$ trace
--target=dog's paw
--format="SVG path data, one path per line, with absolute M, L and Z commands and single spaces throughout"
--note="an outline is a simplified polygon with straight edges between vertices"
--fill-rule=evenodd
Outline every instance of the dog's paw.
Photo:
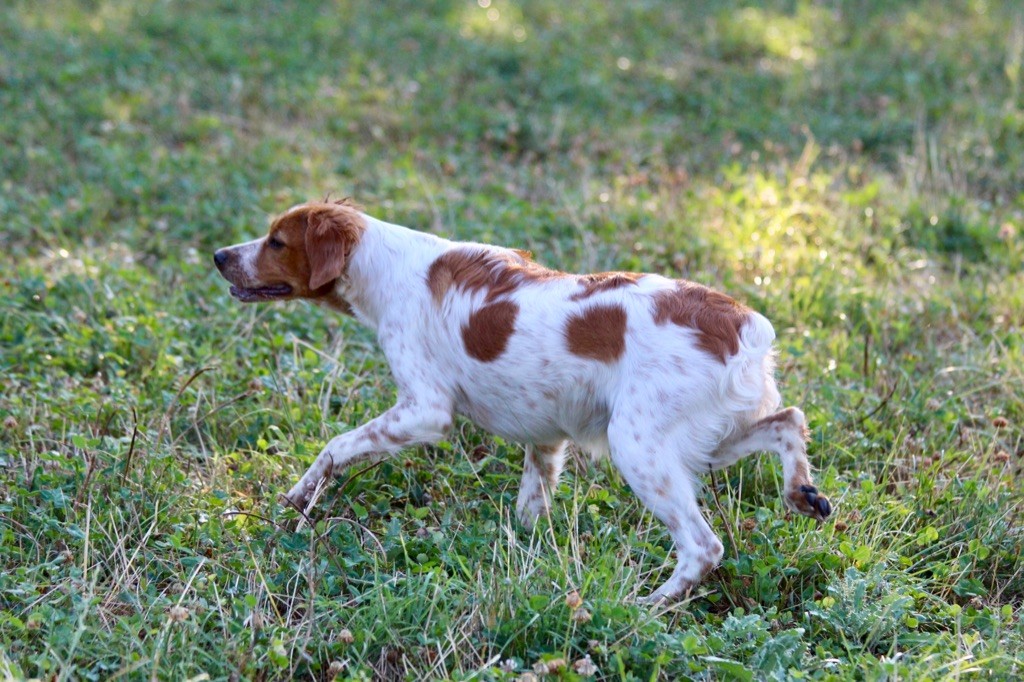
M 656 607 L 666 607 L 689 599 L 695 593 L 700 581 L 676 580 L 671 579 L 663 584 L 649 595 L 635 598 L 635 603 L 646 606 Z
M 537 517 L 528 512 L 522 511 L 518 511 L 516 515 L 521 527 L 528 533 L 533 531 L 536 525 Z
M 278 493 L 278 502 L 283 506 L 293 508 L 300 512 L 304 512 L 308 498 L 304 498 L 300 495 L 295 495 L 293 490 L 288 493 Z
M 544 502 L 543 497 L 533 496 L 525 496 L 521 495 L 516 507 L 516 516 L 523 528 L 527 531 L 533 531 L 540 519 L 548 514 L 548 508 Z
M 670 597 L 664 594 L 660 594 L 656 591 L 649 595 L 641 597 L 637 597 L 635 601 L 639 605 L 656 607 L 670 603 L 671 599 Z
M 292 507 L 304 514 L 316 490 L 316 485 L 305 481 L 300 481 L 287 492 L 279 496 L 283 505 Z
M 832 505 L 828 498 L 818 492 L 817 488 L 812 485 L 800 485 L 797 489 L 786 493 L 785 500 L 788 507 L 800 514 L 822 521 L 832 514 Z

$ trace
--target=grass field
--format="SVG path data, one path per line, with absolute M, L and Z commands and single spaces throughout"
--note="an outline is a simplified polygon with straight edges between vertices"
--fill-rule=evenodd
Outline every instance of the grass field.
M 477 679 L 586 678 L 588 659 L 601 679 L 1020 679 L 1024 674 L 1024 482 L 1024 273 L 1024 7 L 1012 0 L 688 2 L 445 0 L 395 2 L 11 0 L 0 8 L 0 679 Z M 522 450 L 460 422 L 448 441 L 350 476 L 329 488 L 307 528 L 277 502 L 328 439 L 386 409 L 394 394 L 387 367 L 367 329 L 302 303 L 240 307 L 211 267 L 212 249 L 261 234 L 273 212 L 324 194 L 352 196 L 381 218 L 437 233 L 531 249 L 546 264 L 570 270 L 651 270 L 719 287 L 768 315 L 778 330 L 780 388 L 809 415 L 818 483 L 838 507 L 823 525 L 784 514 L 777 460 L 755 456 L 705 482 L 704 507 L 726 546 L 725 561 L 689 600 L 657 610 L 634 603 L 672 572 L 671 541 L 607 463 L 575 456 L 556 496 L 552 518 L 530 534 L 513 519 Z

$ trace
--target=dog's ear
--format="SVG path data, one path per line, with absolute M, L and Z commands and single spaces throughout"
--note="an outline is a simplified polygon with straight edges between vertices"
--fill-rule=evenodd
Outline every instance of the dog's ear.
M 354 208 L 335 204 L 323 204 L 310 209 L 307 215 L 307 226 L 305 234 L 305 247 L 310 269 L 309 288 L 314 291 L 339 277 L 345 272 L 347 259 L 365 228 L 362 218 Z

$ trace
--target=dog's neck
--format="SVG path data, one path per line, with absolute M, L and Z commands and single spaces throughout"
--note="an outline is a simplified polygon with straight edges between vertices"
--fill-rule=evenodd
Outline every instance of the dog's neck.
M 450 246 L 449 242 L 439 237 L 382 221 L 363 214 L 366 228 L 359 241 L 352 250 L 346 274 L 338 280 L 334 294 L 325 302 L 333 308 L 354 314 L 359 320 L 377 330 L 386 316 L 399 318 L 404 314 L 405 304 L 427 297 L 426 275 L 431 263 Z M 350 309 L 345 310 L 342 301 Z

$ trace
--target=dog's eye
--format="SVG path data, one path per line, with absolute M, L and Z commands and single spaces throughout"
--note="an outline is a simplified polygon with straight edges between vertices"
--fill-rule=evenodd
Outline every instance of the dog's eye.
M 285 243 L 275 237 L 270 237 L 267 242 L 269 247 L 273 249 L 278 250 L 285 247 Z

